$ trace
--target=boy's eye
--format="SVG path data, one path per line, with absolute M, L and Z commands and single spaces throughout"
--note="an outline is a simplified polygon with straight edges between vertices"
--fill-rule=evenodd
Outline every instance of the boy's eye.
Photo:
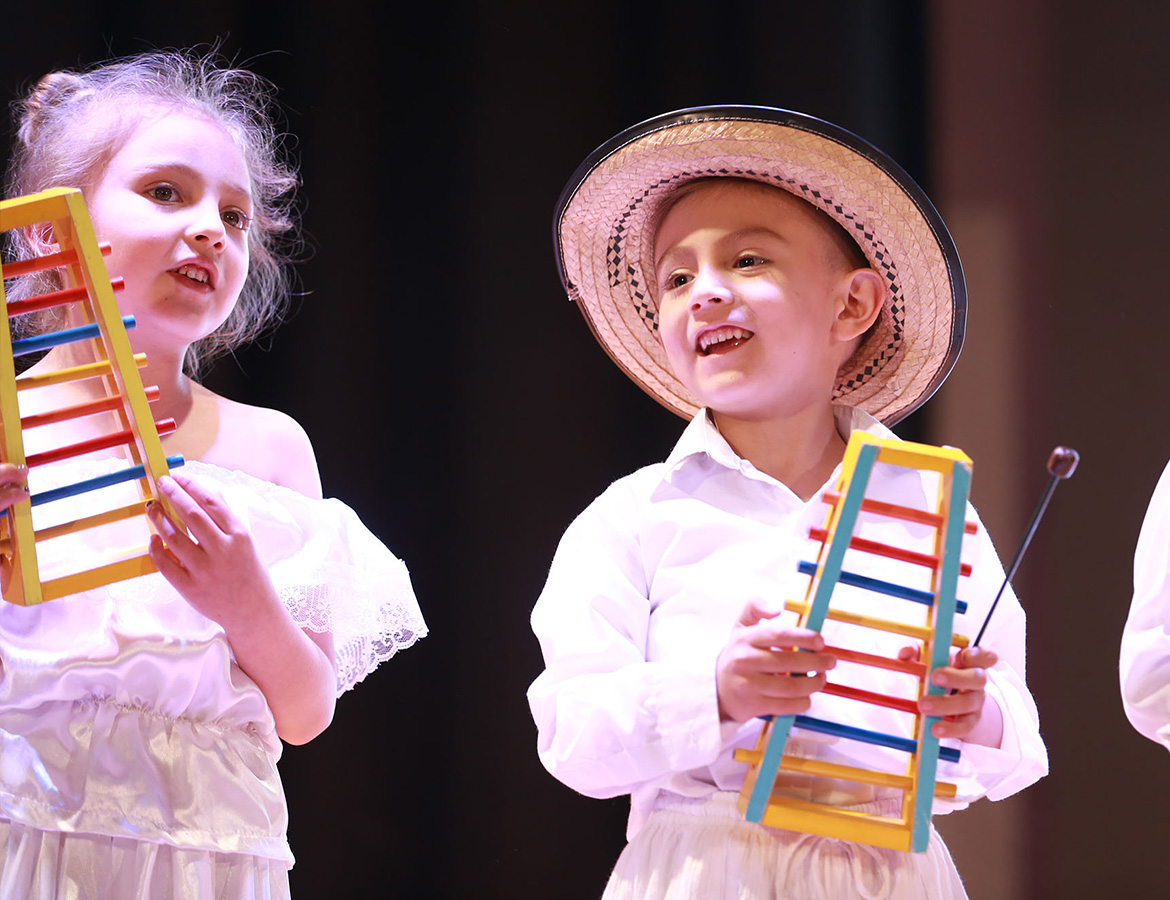
M 246 231 L 250 222 L 249 216 L 241 210 L 233 208 L 225 211 L 222 215 L 223 221 L 230 226 L 241 231 Z
M 735 267 L 740 268 L 749 268 L 765 264 L 766 260 L 762 256 L 751 254 L 746 254 L 736 259 L 735 263 Z

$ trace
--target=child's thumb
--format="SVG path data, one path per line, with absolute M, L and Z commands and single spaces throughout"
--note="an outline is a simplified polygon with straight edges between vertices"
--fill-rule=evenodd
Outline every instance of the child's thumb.
M 766 602 L 757 600 L 751 600 L 744 606 L 737 623 L 742 626 L 751 626 L 757 624 L 761 621 L 776 617 L 783 611 Z

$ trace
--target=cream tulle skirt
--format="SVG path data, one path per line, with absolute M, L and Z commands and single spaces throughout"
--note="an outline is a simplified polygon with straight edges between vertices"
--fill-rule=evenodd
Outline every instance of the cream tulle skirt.
M 963 900 L 967 897 L 952 860 L 939 835 L 932 829 L 929 847 L 925 853 L 906 853 L 761 826 L 743 820 L 736 807 L 736 794 L 720 793 L 699 800 L 675 799 L 663 801 L 620 856 L 602 900 L 844 900 L 858 897 L 868 900 Z M 858 808 L 887 815 L 897 814 L 897 802 L 891 810 L 887 804 L 868 804 Z
M 290 894 L 286 863 L 242 854 L 227 854 L 177 848 L 167 845 L 131 839 L 45 831 L 0 820 L 0 900 L 287 900 Z

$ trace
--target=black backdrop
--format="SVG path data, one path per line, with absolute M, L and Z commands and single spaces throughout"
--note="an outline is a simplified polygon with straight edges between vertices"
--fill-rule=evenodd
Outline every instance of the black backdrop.
M 312 254 L 299 268 L 304 294 L 289 322 L 270 340 L 218 365 L 207 383 L 237 399 L 284 409 L 305 425 L 317 448 L 326 494 L 344 499 L 408 564 L 432 634 L 340 700 L 334 725 L 310 745 L 286 750 L 281 766 L 291 809 L 294 895 L 301 900 L 339 897 L 596 897 L 623 842 L 626 800 L 588 801 L 556 783 L 540 766 L 523 692 L 542 664 L 526 622 L 560 533 L 569 520 L 611 480 L 665 455 L 682 425 L 625 380 L 609 362 L 558 287 L 550 237 L 551 209 L 566 179 L 589 151 L 624 127 L 669 109 L 721 101 L 785 106 L 831 119 L 885 148 L 930 190 L 927 156 L 925 14 L 922 3 L 660 0 L 417 4 L 407 9 L 319 2 L 163 4 L 116 2 L 64 5 L 51 17 L 5 8 L 0 97 L 10 101 L 44 72 L 138 51 L 221 40 L 225 52 L 277 83 L 302 167 L 304 215 Z M 899 430 L 913 437 L 922 423 L 911 420 Z

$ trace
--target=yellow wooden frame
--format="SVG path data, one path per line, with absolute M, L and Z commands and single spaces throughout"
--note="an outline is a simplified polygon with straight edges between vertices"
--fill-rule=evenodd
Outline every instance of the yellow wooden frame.
M 92 568 L 41 583 L 37 562 L 36 541 L 142 514 L 148 501 L 159 501 L 173 519 L 174 511 L 158 496 L 157 479 L 170 471 L 138 371 L 145 357 L 134 355 L 114 295 L 100 247 L 79 189 L 55 188 L 33 195 L 0 201 L 0 231 L 48 226 L 67 261 L 63 265 L 69 286 L 85 288 L 84 296 L 74 302 L 84 321 L 97 326 L 100 335 L 91 341 L 98 362 L 32 378 L 16 378 L 10 322 L 0 266 L 0 307 L 6 327 L 0 328 L 0 460 L 17 464 L 26 462 L 18 399 L 20 390 L 81 378 L 99 378 L 108 396 L 119 396 L 122 406 L 113 410 L 134 441 L 127 445 L 133 463 L 143 470 L 138 482 L 141 501 L 35 534 L 29 499 L 15 504 L 0 524 L 0 551 L 9 557 L 12 573 L 5 599 L 26 606 L 155 571 L 145 548 L 137 548 Z

